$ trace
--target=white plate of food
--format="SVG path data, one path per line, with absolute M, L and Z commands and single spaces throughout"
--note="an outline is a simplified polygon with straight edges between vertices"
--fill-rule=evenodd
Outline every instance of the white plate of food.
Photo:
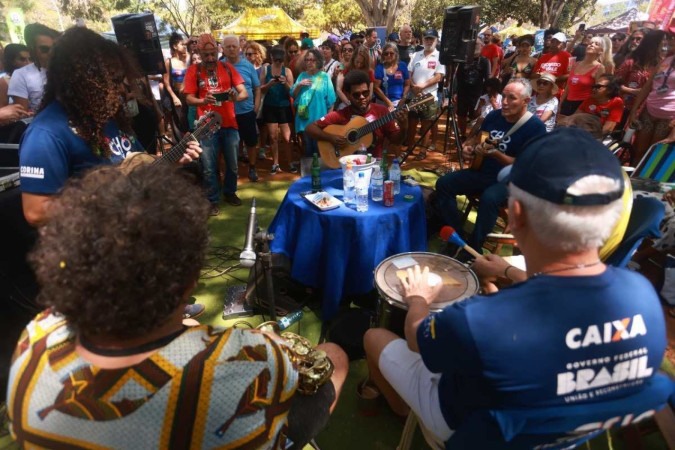
M 330 194 L 324 191 L 317 192 L 310 192 L 301 194 L 306 200 L 320 210 L 323 211 L 331 210 L 339 207 L 343 202 L 338 199 Z

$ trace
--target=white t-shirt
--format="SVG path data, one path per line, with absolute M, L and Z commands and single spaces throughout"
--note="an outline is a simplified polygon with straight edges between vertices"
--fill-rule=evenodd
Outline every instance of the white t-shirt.
M 528 111 L 534 114 L 539 118 L 547 111 L 552 111 L 551 117 L 544 122 L 547 132 L 551 132 L 555 128 L 557 111 L 558 109 L 558 99 L 554 96 L 544 103 L 538 104 L 537 100 L 535 95 L 533 95 L 530 102 L 528 106 Z
M 445 66 L 439 62 L 439 51 L 435 50 L 426 57 L 424 53 L 424 49 L 423 51 L 416 52 L 412 57 L 408 67 L 413 85 L 414 84 L 420 84 L 426 82 L 436 74 L 439 73 L 443 75 L 445 74 Z M 423 90 L 423 93 L 431 93 L 436 96 L 438 88 L 438 83 L 434 83 Z
M 30 111 L 36 112 L 41 103 L 47 78 L 47 68 L 38 69 L 33 62 L 28 65 L 14 71 L 9 84 L 8 91 L 8 95 L 28 99 Z

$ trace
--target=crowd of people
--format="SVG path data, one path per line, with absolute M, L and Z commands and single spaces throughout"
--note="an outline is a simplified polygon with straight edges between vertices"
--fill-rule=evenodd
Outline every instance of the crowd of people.
M 326 131 L 327 125 L 346 124 L 355 114 L 371 122 L 396 110 L 392 120 L 374 132 L 373 155 L 416 140 L 417 126 L 425 139 L 415 158 L 423 160 L 435 141 L 433 122 L 446 102 L 456 103 L 462 156 L 473 167 L 449 173 L 437 180 L 436 208 L 445 223 L 461 231 L 457 195 L 480 196 L 478 215 L 468 244 L 479 250 L 496 221 L 499 208 L 508 205 L 509 223 L 527 262 L 527 272 L 517 271 L 494 254 L 477 258 L 472 269 L 488 282 L 499 275 L 518 283 L 493 295 L 478 295 L 430 314 L 441 285 L 430 283 L 428 269 L 408 267 L 400 285 L 407 310 L 404 339 L 385 329 L 370 329 L 363 340 L 370 375 L 359 385 L 381 393 L 398 416 L 413 411 L 438 442 L 449 442 L 457 430 L 488 420 L 492 427 L 478 427 L 481 440 L 515 440 L 525 447 L 578 444 L 609 427 L 648 416 L 675 392 L 671 381 L 657 373 L 665 346 L 665 321 L 655 290 L 641 275 L 604 265 L 598 250 L 621 216 L 626 183 L 620 163 L 597 138 L 638 122 L 635 159 L 653 142 L 673 138 L 675 31 L 639 30 L 610 56 L 614 40 L 584 35 L 578 46 L 557 29 L 547 30 L 543 54 L 532 55 L 533 36 L 521 36 L 505 56 L 499 37 L 490 30 L 477 40 L 473 61 L 458 64 L 454 99 L 442 95 L 449 80 L 440 59 L 438 31 L 430 29 L 416 36 L 408 25 L 380 44 L 375 28 L 315 46 L 309 36 L 288 37 L 271 46 L 228 35 L 219 42 L 209 33 L 187 38 L 172 34 L 163 83 L 164 99 L 159 106 L 129 51 L 85 28 L 74 27 L 61 34 L 42 26 L 27 27 L 27 46 L 12 49 L 9 67 L 13 68 L 0 121 L 11 107 L 13 122 L 31 118 L 20 145 L 22 207 L 26 220 L 39 229 L 40 241 L 30 257 L 41 286 L 39 301 L 46 309 L 29 324 L 15 352 L 8 389 L 8 409 L 13 435 L 21 445 L 54 448 L 62 446 L 163 447 L 301 448 L 325 426 L 338 401 L 349 367 L 345 351 L 329 342 L 316 347 L 332 361 L 333 375 L 311 396 L 296 393 L 299 372 L 283 341 L 274 333 L 262 330 L 220 329 L 184 321 L 200 311 L 188 301 L 197 283 L 208 243 L 208 217 L 219 213 L 220 198 L 234 207 L 242 204 L 237 191 L 240 158 L 247 160 L 249 181 L 258 180 L 257 161 L 272 156 L 271 174 L 280 172 L 279 139 L 301 143 L 299 155 L 285 154 L 289 172 L 298 172 L 297 158 L 313 155 L 323 140 L 340 149 L 347 139 Z M 131 155 L 149 149 L 148 131 L 164 118 L 186 134 L 211 110 L 221 115 L 221 125 L 209 138 L 188 140 L 176 164 L 129 165 Z M 409 113 L 398 107 L 409 98 L 426 94 L 434 99 L 427 108 Z M 19 67 L 29 53 L 34 63 Z M 658 53 L 642 43 L 658 43 Z

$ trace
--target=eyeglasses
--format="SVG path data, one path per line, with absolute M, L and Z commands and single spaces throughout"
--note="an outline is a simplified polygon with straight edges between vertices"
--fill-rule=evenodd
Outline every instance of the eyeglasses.
M 597 89 L 601 89 L 602 88 L 607 87 L 607 85 L 601 84 L 593 84 L 591 88 L 595 90 Z
M 255 55 L 257 53 L 251 52 L 247 52 L 246 51 L 245 56 L 250 57 Z
M 52 47 L 50 46 L 44 45 L 40 45 L 37 47 L 40 52 L 45 54 L 50 52 L 50 51 Z
M 216 57 L 217 59 L 218 54 L 216 51 L 212 51 L 210 52 L 201 52 L 200 55 L 202 58 L 211 57 Z
M 383 52 L 382 55 L 385 56 L 390 56 L 395 55 L 395 53 L 390 51 L 388 52 Z
M 370 91 L 368 90 L 364 90 L 366 91 L 356 92 L 351 92 L 351 96 L 357 98 L 368 98 L 370 95 Z

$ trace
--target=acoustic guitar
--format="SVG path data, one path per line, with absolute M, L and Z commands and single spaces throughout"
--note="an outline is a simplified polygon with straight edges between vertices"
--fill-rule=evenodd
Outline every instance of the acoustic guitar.
M 198 141 L 207 139 L 220 129 L 222 122 L 222 118 L 217 112 L 209 111 L 200 118 L 195 125 L 195 130 L 188 134 L 184 135 L 180 142 L 166 152 L 160 157 L 142 152 L 136 152 L 127 157 L 120 165 L 121 169 L 127 173 L 139 165 L 144 164 L 176 163 L 181 159 L 188 145 L 192 141 Z
M 488 149 L 497 147 L 499 143 L 489 138 L 489 132 L 485 131 L 481 131 L 479 144 L 476 145 L 481 146 Z M 474 151 L 473 159 L 469 169 L 479 171 L 484 161 L 485 155 Z
M 399 108 L 372 122 L 368 122 L 363 116 L 354 116 L 346 125 L 328 125 L 323 131 L 327 133 L 342 136 L 347 140 L 347 144 L 338 150 L 330 141 L 318 141 L 318 146 L 320 155 L 323 161 L 326 166 L 334 169 L 340 167 L 339 159 L 344 156 L 351 155 L 362 146 L 369 147 L 373 144 L 373 137 L 372 132 L 390 122 L 400 110 L 414 111 L 418 111 L 425 107 L 428 102 L 435 101 L 435 97 L 431 94 L 422 94 L 411 100 L 409 104 L 399 103 Z

